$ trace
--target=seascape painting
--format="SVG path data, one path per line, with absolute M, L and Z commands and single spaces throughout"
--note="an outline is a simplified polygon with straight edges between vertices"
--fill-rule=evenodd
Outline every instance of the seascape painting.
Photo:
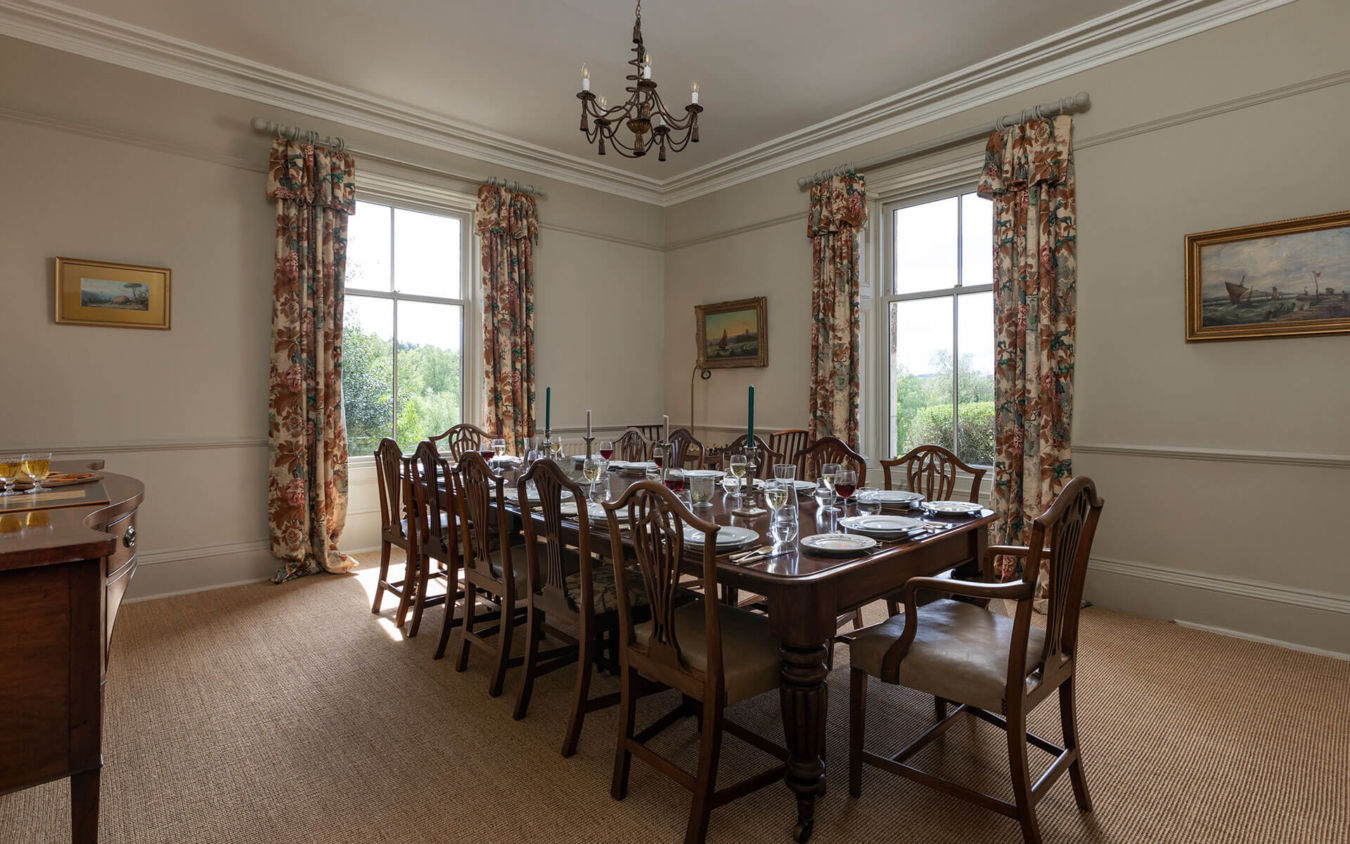
M 150 289 L 149 284 L 80 277 L 80 307 L 145 311 L 149 310 Z
M 1187 236 L 1187 339 L 1228 339 L 1350 332 L 1350 214 L 1337 214 Z
M 759 298 L 696 306 L 696 317 L 698 321 L 698 344 L 699 366 L 706 368 L 726 368 L 744 366 L 767 366 L 767 343 L 765 298 Z

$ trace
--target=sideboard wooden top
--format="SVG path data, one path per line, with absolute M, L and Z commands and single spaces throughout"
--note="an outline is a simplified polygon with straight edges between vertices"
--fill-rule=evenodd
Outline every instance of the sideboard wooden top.
M 144 496 L 144 485 L 134 478 L 106 472 L 102 482 L 110 503 L 40 511 L 47 517 L 46 524 L 35 527 L 23 525 L 9 532 L 0 532 L 0 571 L 48 565 L 107 556 L 114 550 L 115 538 L 98 528 L 137 508 Z M 53 461 L 53 471 L 76 472 L 101 467 L 101 462 L 92 465 L 87 461 Z M 18 519 L 26 522 L 25 514 L 15 514 Z

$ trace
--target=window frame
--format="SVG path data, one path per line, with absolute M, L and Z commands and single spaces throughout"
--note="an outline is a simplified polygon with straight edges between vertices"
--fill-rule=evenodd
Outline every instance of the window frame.
M 957 203 L 956 278 L 953 286 L 895 294 L 895 211 L 974 192 L 983 164 L 982 155 L 936 164 L 887 179 L 874 180 L 875 211 L 880 221 L 875 246 L 870 250 L 879 272 L 869 312 L 874 330 L 874 340 L 869 344 L 874 356 L 873 377 L 869 380 L 873 411 L 863 416 L 874 424 L 871 445 L 876 453 L 891 459 L 900 456 L 901 443 L 892 444 L 895 427 L 895 370 L 890 355 L 892 340 L 890 312 L 893 303 L 946 297 L 951 300 L 953 368 L 952 391 L 953 427 L 954 437 L 959 436 L 959 307 L 960 295 L 994 292 L 994 284 L 966 285 L 961 284 L 964 256 L 962 203 Z
M 344 298 L 350 296 L 392 301 L 394 335 L 392 355 L 393 400 L 392 433 L 396 439 L 399 403 L 398 388 L 398 302 L 402 301 L 461 306 L 461 350 L 460 395 L 461 422 L 478 419 L 482 398 L 481 391 L 468 386 L 481 383 L 482 355 L 473 350 L 481 349 L 482 339 L 481 299 L 477 269 L 478 239 L 473 225 L 477 197 L 381 174 L 365 174 L 357 172 L 356 201 L 375 203 L 395 209 L 460 218 L 460 298 L 443 297 L 346 287 L 344 278 Z M 374 454 L 348 454 L 348 467 L 374 466 Z M 395 267 L 394 261 L 395 239 L 393 219 L 391 214 L 390 261 L 391 286 Z

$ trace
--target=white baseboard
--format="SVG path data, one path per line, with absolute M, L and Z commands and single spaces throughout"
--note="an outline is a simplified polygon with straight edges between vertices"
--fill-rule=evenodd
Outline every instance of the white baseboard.
M 1350 638 L 1350 597 L 1249 579 L 1116 559 L 1093 558 L 1089 566 L 1085 595 L 1092 603 L 1111 609 L 1173 621 L 1184 625 L 1315 653 L 1340 656 Z
M 280 564 L 271 554 L 268 541 L 255 541 L 221 545 L 179 548 L 143 554 L 125 600 L 131 602 L 263 581 L 273 576 Z
M 1312 647 L 1286 641 L 1213 626 L 1180 620 L 1173 620 L 1177 625 L 1189 629 L 1194 629 L 1249 641 L 1272 645 L 1342 660 L 1350 661 L 1350 653 Z

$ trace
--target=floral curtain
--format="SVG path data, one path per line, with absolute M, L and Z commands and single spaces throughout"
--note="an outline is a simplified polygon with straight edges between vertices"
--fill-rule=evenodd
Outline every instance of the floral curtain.
M 994 203 L 995 392 L 996 453 L 994 471 L 995 542 L 1002 544 L 1026 544 L 1031 521 L 1047 507 L 1071 476 L 1070 438 L 1075 350 L 1076 250 L 1075 194 L 1071 142 L 1072 117 L 1066 116 L 1031 121 L 993 133 L 988 142 L 978 193 Z M 1005 579 L 1018 575 L 1016 558 L 1003 558 L 998 568 Z
M 859 235 L 867 217 L 864 177 L 853 172 L 820 181 L 811 188 L 808 233 L 813 245 L 812 344 L 809 414 L 810 437 L 835 436 L 856 447 L 859 434 L 859 386 L 860 368 Z
M 488 429 L 513 444 L 517 454 L 524 452 L 524 439 L 534 433 L 535 366 L 533 253 L 538 236 L 538 214 L 533 195 L 487 184 L 479 187 L 476 224 L 481 243 L 484 332 L 486 420 Z
M 347 445 L 343 410 L 341 370 L 344 285 L 348 215 L 354 211 L 354 160 L 350 155 L 306 143 L 276 139 L 271 150 L 267 195 L 277 206 L 269 398 L 269 522 L 271 551 L 282 563 L 275 582 L 321 571 L 340 572 L 350 570 L 355 563 L 336 548 L 345 523 L 347 504 Z

